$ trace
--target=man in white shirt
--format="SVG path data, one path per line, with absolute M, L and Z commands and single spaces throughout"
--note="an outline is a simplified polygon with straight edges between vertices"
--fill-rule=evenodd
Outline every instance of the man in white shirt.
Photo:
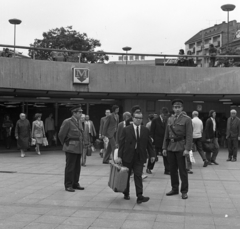
M 203 125 L 202 121 L 198 118 L 198 113 L 197 111 L 193 111 L 192 114 L 193 120 L 192 118 L 193 132 L 193 142 L 196 146 L 197 150 L 202 158 L 202 159 L 204 162 L 204 163 L 203 167 L 207 167 L 208 163 L 208 161 L 202 147 L 202 141 Z

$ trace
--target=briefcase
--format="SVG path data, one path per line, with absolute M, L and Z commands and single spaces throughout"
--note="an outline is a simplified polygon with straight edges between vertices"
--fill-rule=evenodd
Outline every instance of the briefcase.
M 126 190 L 127 186 L 128 176 L 129 170 L 127 167 L 121 166 L 117 164 L 113 163 L 110 163 L 110 172 L 108 186 L 115 192 L 123 192 Z

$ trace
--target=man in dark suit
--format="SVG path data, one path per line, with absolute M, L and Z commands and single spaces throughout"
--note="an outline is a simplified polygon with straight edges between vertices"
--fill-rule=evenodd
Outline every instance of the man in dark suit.
M 66 156 L 65 179 L 64 184 L 65 186 L 65 190 L 71 192 L 75 192 L 75 189 L 80 190 L 84 190 L 84 188 L 80 186 L 79 181 L 81 167 L 80 163 L 81 157 L 83 150 L 83 130 L 81 125 L 79 121 L 82 114 L 82 111 L 81 106 L 76 106 L 70 109 L 72 113 L 72 117 L 65 120 L 63 122 L 58 135 L 62 145 L 63 145 L 63 152 L 64 150 Z
M 105 112 L 105 116 L 101 118 L 100 122 L 99 135 L 99 139 L 100 139 L 104 138 L 102 137 L 103 131 L 103 127 L 106 120 L 106 117 L 110 115 L 111 115 L 111 114 L 110 110 L 106 110 Z M 100 149 L 100 155 L 103 159 L 103 155 L 105 155 L 107 146 L 106 145 L 108 144 L 104 143 L 104 145 L 103 143 L 104 147 Z
M 131 118 L 131 113 L 129 112 L 124 112 L 123 115 L 123 121 L 118 124 L 118 126 L 116 136 L 116 142 L 118 146 L 119 144 L 121 135 L 124 127 L 126 127 L 126 121 Z
M 217 164 L 216 160 L 219 150 L 219 148 L 217 134 L 217 128 L 216 117 L 216 113 L 214 110 L 210 110 L 209 113 L 209 117 L 206 122 L 205 130 L 204 132 L 206 141 L 214 144 L 214 147 L 212 151 L 212 155 L 206 151 L 206 156 L 209 163 L 209 165 L 216 164 L 214 165 L 218 165 L 218 162 Z
M 152 120 L 151 126 L 151 130 L 150 132 L 152 137 L 154 141 L 155 149 L 157 155 L 161 155 L 163 156 L 163 161 L 165 169 L 164 174 L 169 175 L 170 175 L 170 172 L 169 165 L 167 157 L 162 155 L 162 150 L 163 142 L 165 133 L 166 125 L 169 113 L 168 109 L 165 107 L 163 107 L 161 111 L 161 114 L 156 118 Z M 149 159 L 146 172 L 150 174 L 152 173 L 151 171 L 154 167 L 154 166 L 156 159 L 153 164 Z
M 139 204 L 143 202 L 146 202 L 151 198 L 143 196 L 143 187 L 142 178 L 143 166 L 147 159 L 148 153 L 152 162 L 154 162 L 156 155 L 153 149 L 152 142 L 149 130 L 145 127 L 141 125 L 143 117 L 142 113 L 135 113 L 133 117 L 133 124 L 130 125 L 124 128 L 122 134 L 120 138 L 118 156 L 118 163 L 122 164 L 128 168 L 129 168 L 128 183 L 127 187 L 123 194 L 124 194 L 124 199 L 129 200 L 130 198 L 129 194 L 130 190 L 130 176 L 133 169 L 134 175 L 134 179 L 136 191 L 137 199 L 137 203 Z
M 240 141 L 240 120 L 237 116 L 236 118 L 237 112 L 236 110 L 231 110 L 230 113 L 230 117 L 228 118 L 227 125 L 226 138 L 228 142 L 228 149 L 229 153 L 227 161 L 229 161 L 236 162 L 237 158 L 238 142 L 239 139 Z
M 106 117 L 105 124 L 104 122 L 103 132 L 102 134 L 103 138 L 108 138 L 109 140 L 109 141 L 106 154 L 104 156 L 103 160 L 103 164 L 108 164 L 109 162 L 110 156 L 112 152 L 112 157 L 113 159 L 113 155 L 115 148 L 116 150 L 116 145 L 115 136 L 117 129 L 119 121 L 119 115 L 118 117 L 119 108 L 117 105 L 113 105 L 112 110 L 112 114 Z

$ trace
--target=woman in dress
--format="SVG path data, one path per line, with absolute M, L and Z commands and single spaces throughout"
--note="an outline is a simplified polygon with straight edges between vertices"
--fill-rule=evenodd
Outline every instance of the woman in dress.
M 41 119 L 42 114 L 38 113 L 35 114 L 35 119 L 37 120 L 33 121 L 32 128 L 32 139 L 33 137 L 36 141 L 36 147 L 35 149 L 37 154 L 40 155 L 41 155 L 40 150 L 40 145 L 43 144 L 43 138 L 45 138 L 45 132 L 43 122 Z
M 4 131 L 3 135 L 4 133 L 4 141 L 6 145 L 6 148 L 9 149 L 10 149 L 11 145 L 11 132 L 13 125 L 13 124 L 8 115 L 4 118 L 3 126 L 2 124 L 2 126 Z
M 17 121 L 15 129 L 15 136 L 17 140 L 17 145 L 21 152 L 21 157 L 25 157 L 25 151 L 29 148 L 29 144 L 31 136 L 31 129 L 30 122 L 26 119 L 26 115 L 23 113 L 20 114 L 20 119 Z

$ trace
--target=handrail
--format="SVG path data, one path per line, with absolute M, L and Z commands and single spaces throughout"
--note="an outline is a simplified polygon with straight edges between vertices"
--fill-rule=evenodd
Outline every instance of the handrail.
M 205 58 L 209 58 L 209 55 L 187 55 L 165 54 L 158 54 L 140 53 L 129 53 L 129 51 L 126 55 L 126 53 L 118 52 L 112 52 L 94 51 L 87 51 L 69 50 L 55 49 L 45 48 L 22 46 L 16 46 L 12 45 L 0 44 L 0 47 L 4 47 L 24 49 L 38 50 L 47 51 L 53 51 L 64 52 L 77 53 L 96 54 L 120 55 L 125 56 L 125 55 L 132 56 L 130 55 L 139 56 L 145 56 L 162 57 L 166 58 L 167 57 L 186 57 Z M 240 55 L 217 55 L 214 57 L 218 58 L 217 57 L 221 58 L 236 57 L 240 58 Z

